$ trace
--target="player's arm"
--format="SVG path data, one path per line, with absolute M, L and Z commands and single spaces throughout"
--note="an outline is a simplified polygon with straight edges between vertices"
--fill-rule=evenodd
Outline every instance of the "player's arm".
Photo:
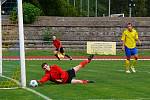
M 63 79 L 56 79 L 57 83 L 63 83 Z
M 42 84 L 48 81 L 49 80 L 50 80 L 49 74 L 47 73 L 39 80 L 36 81 L 41 84 Z
M 140 46 L 142 44 L 140 40 L 141 39 L 136 39 L 136 40 Z
M 139 38 L 138 37 L 138 33 L 136 32 L 135 40 L 139 43 L 140 46 L 141 44 L 141 42 Z
M 141 42 L 138 35 L 138 33 L 135 29 L 136 32 L 135 39 L 138 43 L 140 46 L 141 44 Z
M 124 50 L 125 44 L 125 33 L 123 31 L 121 39 L 122 41 L 122 50 Z
M 123 39 L 122 41 L 122 50 L 124 50 L 125 45 L 125 41 Z

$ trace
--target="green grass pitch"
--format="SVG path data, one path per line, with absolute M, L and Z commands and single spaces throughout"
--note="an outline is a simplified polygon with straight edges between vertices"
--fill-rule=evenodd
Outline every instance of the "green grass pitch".
M 137 69 L 137 73 L 126 74 L 124 71 L 124 67 L 123 66 L 124 62 L 122 61 L 92 61 L 92 62 L 88 64 L 85 68 L 81 69 L 77 74 L 76 78 L 79 79 L 85 79 L 94 80 L 97 82 L 95 83 L 88 84 L 82 85 L 84 84 L 80 84 L 72 85 L 74 84 L 58 85 L 54 84 L 51 82 L 47 82 L 47 83 L 36 88 L 30 88 L 32 89 L 39 92 L 44 95 L 54 100 L 88 100 L 97 99 L 95 100 L 104 99 L 111 99 L 115 100 L 130 99 L 138 99 L 149 100 L 150 98 L 150 84 L 149 86 L 150 80 L 150 69 L 149 64 L 150 66 L 150 61 L 138 61 Z M 75 66 L 81 62 L 79 61 L 71 61 L 67 60 L 69 61 L 26 61 L 27 86 L 31 79 L 40 79 L 44 74 L 44 73 L 41 69 L 40 65 L 44 62 L 46 62 L 50 64 L 57 64 L 66 70 Z M 23 89 L 15 89 L 13 90 L 0 90 L 0 100 L 24 100 L 43 100 L 43 98 Z

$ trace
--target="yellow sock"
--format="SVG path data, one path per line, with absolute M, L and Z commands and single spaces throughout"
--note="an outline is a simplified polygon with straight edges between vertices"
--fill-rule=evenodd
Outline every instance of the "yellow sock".
M 137 60 L 134 59 L 131 65 L 131 66 L 135 66 L 137 64 Z
M 126 60 L 125 63 L 126 70 L 129 70 L 130 62 L 129 60 Z

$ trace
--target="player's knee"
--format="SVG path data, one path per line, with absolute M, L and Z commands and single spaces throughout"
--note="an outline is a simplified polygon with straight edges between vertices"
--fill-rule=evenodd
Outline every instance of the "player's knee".
M 138 56 L 135 56 L 134 59 L 137 60 L 138 60 Z
M 79 65 L 74 67 L 73 68 L 75 72 L 75 73 L 79 71 L 82 67 L 83 66 Z
M 130 60 L 130 57 L 126 56 L 128 57 L 125 59 Z
M 58 51 L 54 51 L 54 54 L 57 54 Z

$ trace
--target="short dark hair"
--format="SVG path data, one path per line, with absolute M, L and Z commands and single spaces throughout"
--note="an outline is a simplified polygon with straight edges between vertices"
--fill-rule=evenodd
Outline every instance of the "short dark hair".
M 127 23 L 127 25 L 131 25 L 132 27 L 132 23 L 128 22 L 130 23 Z
M 41 67 L 43 68 L 47 63 L 42 63 Z

